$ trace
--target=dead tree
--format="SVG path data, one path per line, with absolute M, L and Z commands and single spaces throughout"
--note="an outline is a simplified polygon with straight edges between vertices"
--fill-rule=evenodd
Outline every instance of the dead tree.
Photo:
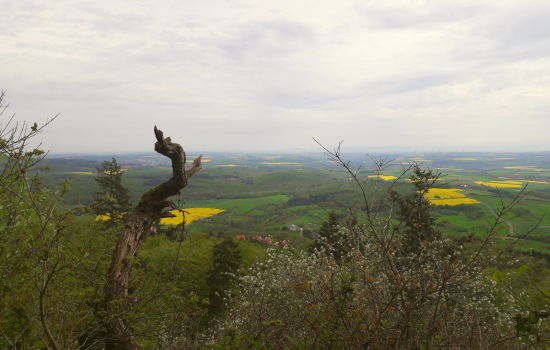
M 176 143 L 172 143 L 170 137 L 163 138 L 163 132 L 159 130 L 155 126 L 154 130 L 157 141 L 155 145 L 155 151 L 171 159 L 173 172 L 172 178 L 146 192 L 142 197 L 130 219 L 123 229 L 116 244 L 108 274 L 105 296 L 105 309 L 108 310 L 113 302 L 125 304 L 129 302 L 128 293 L 129 283 L 134 263 L 133 258 L 137 256 L 140 245 L 154 230 L 152 224 L 157 220 L 164 217 L 173 217 L 174 215 L 164 209 L 168 207 L 175 208 L 174 204 L 168 201 L 169 197 L 180 194 L 182 189 L 187 185 L 189 178 L 202 169 L 201 159 L 202 155 L 195 159 L 192 164 L 186 167 L 186 156 L 182 147 Z M 110 350 L 132 350 L 141 349 L 126 321 L 121 317 L 116 316 L 106 324 L 107 337 L 105 349 Z

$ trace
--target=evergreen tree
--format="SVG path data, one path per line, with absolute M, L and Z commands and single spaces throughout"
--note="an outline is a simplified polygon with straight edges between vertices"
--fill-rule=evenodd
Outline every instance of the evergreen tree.
M 124 221 L 132 207 L 129 194 L 127 188 L 123 186 L 122 181 L 123 172 L 114 157 L 111 161 L 103 161 L 101 168 L 96 166 L 98 176 L 94 178 L 101 191 L 94 192 L 93 197 L 94 201 L 99 204 L 95 205 L 93 210 L 98 215 L 108 216 L 110 218 L 104 222 L 109 227 L 116 226 Z M 106 195 L 109 198 L 105 199 Z
M 211 312 L 217 312 L 223 307 L 223 300 L 226 296 L 225 291 L 230 289 L 231 282 L 235 280 L 235 276 L 242 264 L 242 259 L 240 255 L 240 249 L 238 249 L 239 244 L 234 242 L 232 238 L 228 236 L 224 236 L 223 241 L 214 245 L 213 250 L 213 269 L 208 270 L 207 283 L 210 288 L 210 308 Z
M 411 195 L 403 195 L 393 191 L 389 192 L 392 200 L 399 205 L 397 216 L 398 220 L 404 223 L 403 239 L 402 242 L 404 251 L 410 253 L 417 252 L 420 246 L 423 241 L 431 242 L 442 238 L 442 234 L 439 229 L 439 225 L 435 222 L 435 218 L 431 216 L 430 211 L 431 206 L 429 201 L 425 195 L 432 185 L 434 181 L 434 173 L 430 170 L 423 170 L 417 165 L 416 165 L 410 178 L 414 186 L 415 190 Z
M 317 238 L 315 240 L 315 248 L 326 250 L 327 254 L 332 254 L 335 258 L 338 261 L 346 256 L 347 250 L 346 238 L 339 231 L 340 220 L 338 215 L 332 211 L 329 213 L 328 220 L 323 222 L 320 227 Z

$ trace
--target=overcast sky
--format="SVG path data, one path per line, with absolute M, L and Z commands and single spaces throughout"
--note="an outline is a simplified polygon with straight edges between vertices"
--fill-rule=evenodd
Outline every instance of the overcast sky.
M 0 88 L 7 90 L 7 100 L 20 120 L 41 122 L 59 113 L 54 123 L 39 137 L 45 148 L 57 152 L 150 151 L 154 143 L 154 124 L 188 150 L 220 151 L 243 150 L 272 150 L 288 148 L 316 148 L 311 136 L 334 148 L 339 140 L 352 147 L 408 146 L 417 147 L 508 147 L 533 146 L 550 151 L 550 0 L 535 0 L 331 1 L 315 0 L 239 1 L 65 0 L 45 1 L 1 1 L 0 42 Z

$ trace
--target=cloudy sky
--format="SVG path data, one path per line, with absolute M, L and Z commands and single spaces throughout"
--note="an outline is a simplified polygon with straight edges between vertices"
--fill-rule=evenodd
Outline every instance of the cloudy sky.
M 311 136 L 332 147 L 340 140 L 353 147 L 406 146 L 424 148 L 465 147 L 469 150 L 529 146 L 550 151 L 550 0 L 452 0 L 414 1 L 404 0 L 372 1 L 276 0 L 252 1 L 52 0 L 46 1 L 2 0 L 0 28 L 0 88 L 7 90 L 7 100 L 19 120 L 40 122 L 59 113 L 54 123 L 39 137 L 45 148 L 57 152 L 152 151 L 154 124 L 189 150 L 217 151 L 316 148 Z

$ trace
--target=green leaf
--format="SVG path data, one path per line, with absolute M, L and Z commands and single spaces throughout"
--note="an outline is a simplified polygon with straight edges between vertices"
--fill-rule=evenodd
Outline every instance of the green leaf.
M 538 323 L 539 319 L 536 315 L 532 314 L 531 314 L 528 319 L 529 323 L 534 324 Z
M 495 281 L 499 282 L 503 281 L 504 277 L 504 273 L 502 271 L 498 271 L 498 270 L 494 272 L 492 276 L 489 277 Z
M 261 345 L 249 339 L 247 340 L 253 345 L 258 348 L 262 348 L 264 346 L 262 345 Z
M 528 268 L 526 265 L 522 265 L 524 266 L 519 267 L 517 271 L 518 273 L 518 274 L 522 275 L 526 273 Z

